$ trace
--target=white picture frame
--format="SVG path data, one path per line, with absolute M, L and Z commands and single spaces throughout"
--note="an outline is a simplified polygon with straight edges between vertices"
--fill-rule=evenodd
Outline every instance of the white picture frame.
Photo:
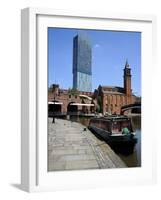
M 26 8 L 22 10 L 21 23 L 21 45 L 22 49 L 21 58 L 21 141 L 21 187 L 23 190 L 31 192 L 36 191 L 50 191 L 66 189 L 83 188 L 91 188 L 113 186 L 125 184 L 131 185 L 155 183 L 156 179 L 156 174 L 155 137 L 151 138 L 150 134 L 154 120 L 152 116 L 153 111 L 151 106 L 152 95 L 150 95 L 146 88 L 152 89 L 152 81 L 148 81 L 154 78 L 153 73 L 155 56 L 156 42 L 156 20 L 154 16 L 148 15 L 112 14 L 99 12 L 95 13 L 75 11 L 68 11 L 37 8 Z M 47 49 L 44 51 L 47 42 L 44 30 L 49 26 L 78 28 L 103 29 L 117 30 L 136 31 L 142 31 L 142 93 L 143 97 L 142 118 L 143 139 L 142 152 L 142 168 L 135 168 L 96 170 L 81 171 L 61 172 L 57 172 L 51 173 L 47 172 L 47 164 L 46 160 L 47 156 L 47 128 L 46 130 L 47 122 L 47 108 L 46 104 L 47 100 L 47 61 Z M 45 113 L 43 118 L 41 113 Z

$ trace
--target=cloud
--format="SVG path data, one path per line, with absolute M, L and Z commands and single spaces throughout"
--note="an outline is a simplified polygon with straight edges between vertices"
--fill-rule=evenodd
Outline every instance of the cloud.
M 95 43 L 94 48 L 99 48 L 100 46 L 100 44 L 96 44 Z

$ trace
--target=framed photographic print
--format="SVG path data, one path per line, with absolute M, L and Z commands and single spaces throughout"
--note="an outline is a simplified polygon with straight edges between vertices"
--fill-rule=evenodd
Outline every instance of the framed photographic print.
M 102 13 L 75 12 L 47 9 L 27 8 L 22 10 L 21 31 L 22 54 L 21 58 L 22 69 L 21 73 L 22 83 L 21 91 L 22 95 L 21 103 L 22 118 L 21 129 L 22 133 L 21 148 L 22 153 L 21 180 L 22 189 L 29 191 L 51 190 L 97 187 L 104 187 L 112 185 L 154 183 L 156 174 L 155 165 L 154 132 L 152 136 L 154 120 L 151 106 L 152 96 L 149 92 L 152 88 L 155 47 L 155 16 L 142 16 Z

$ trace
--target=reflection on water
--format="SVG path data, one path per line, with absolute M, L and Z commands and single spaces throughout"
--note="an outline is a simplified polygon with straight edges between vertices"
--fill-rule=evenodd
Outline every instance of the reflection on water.
M 92 117 L 85 117 L 79 116 L 81 117 L 77 116 L 70 116 L 70 120 L 72 121 L 81 123 L 83 125 L 88 127 L 89 123 L 89 122 Z
M 131 117 L 132 121 L 133 128 L 136 134 L 135 137 L 137 138 L 137 142 L 135 146 L 133 154 L 126 156 L 119 154 L 120 158 L 125 162 L 128 167 L 140 167 L 141 165 L 141 116 L 133 116 Z
M 131 116 L 132 121 L 133 129 L 136 134 L 135 137 L 137 138 L 137 142 L 135 146 L 134 151 L 132 154 L 128 155 L 126 155 L 118 154 L 121 159 L 125 162 L 128 167 L 140 167 L 141 165 L 141 116 Z M 90 118 L 88 117 L 81 117 L 71 116 L 70 120 L 73 121 L 79 122 L 80 123 L 86 126 L 90 125 L 89 124 Z

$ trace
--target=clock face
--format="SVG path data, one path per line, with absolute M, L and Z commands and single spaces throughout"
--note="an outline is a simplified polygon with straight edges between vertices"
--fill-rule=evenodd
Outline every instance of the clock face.
M 130 70 L 128 68 L 127 73 L 128 74 L 130 74 Z
M 127 75 L 131 75 L 131 69 L 127 69 L 126 67 L 125 74 Z

